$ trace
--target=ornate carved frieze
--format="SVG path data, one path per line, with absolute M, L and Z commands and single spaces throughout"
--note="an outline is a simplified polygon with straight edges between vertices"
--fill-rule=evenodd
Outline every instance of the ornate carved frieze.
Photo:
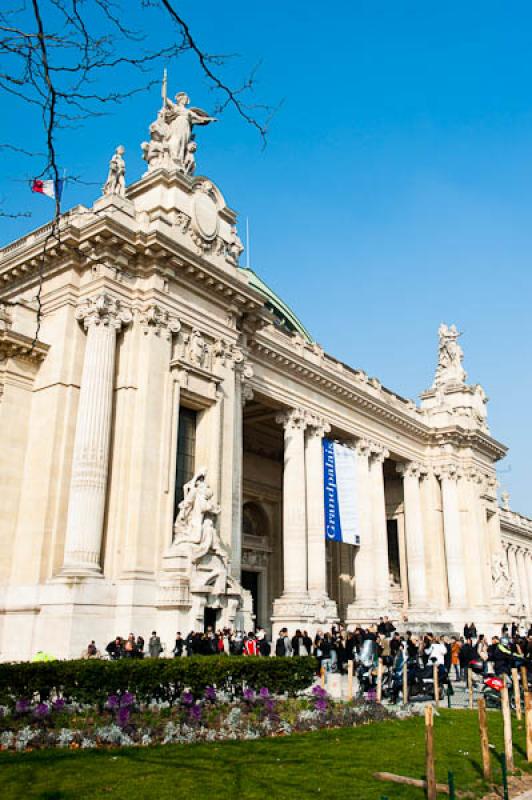
M 118 332 L 122 326 L 130 323 L 133 317 L 130 309 L 123 307 L 120 300 L 109 293 L 104 292 L 98 295 L 84 299 L 78 306 L 75 313 L 76 319 L 83 323 L 85 330 L 94 325 L 98 325 L 112 327 Z

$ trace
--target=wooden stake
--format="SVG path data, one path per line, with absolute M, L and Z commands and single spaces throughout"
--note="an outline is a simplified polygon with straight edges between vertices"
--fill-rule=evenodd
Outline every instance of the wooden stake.
M 348 701 L 351 701 L 353 697 L 353 661 L 352 659 L 348 661 L 347 670 L 348 668 L 348 680 L 347 697 Z
M 473 685 L 472 672 L 471 668 L 467 668 L 467 672 L 468 691 L 469 695 L 469 707 L 471 710 L 474 708 L 473 695 Z
M 522 716 L 521 709 L 521 702 L 518 670 L 514 667 L 511 671 L 512 675 L 513 688 L 515 704 L 516 708 L 516 714 L 517 720 L 521 720 Z
M 324 689 L 325 687 L 325 680 L 326 674 L 325 667 L 321 666 L 320 671 L 320 678 L 321 688 Z
M 510 705 L 507 685 L 505 685 L 501 690 L 501 699 L 503 720 L 504 732 L 504 747 L 507 767 L 510 772 L 514 770 L 512 739 L 512 729 Z
M 408 670 L 407 659 L 405 658 L 403 666 L 403 704 L 407 705 L 408 701 Z
M 427 800 L 437 800 L 437 793 L 435 773 L 434 752 L 433 723 L 433 709 L 431 705 L 425 706 L 425 724 L 426 766 Z
M 439 679 L 438 666 L 435 662 L 433 665 L 433 677 L 434 699 L 436 707 L 439 707 Z
M 376 700 L 379 705 L 382 701 L 382 685 L 383 663 L 382 658 L 378 658 L 377 677 L 377 687 Z
M 489 746 L 489 740 L 486 709 L 486 702 L 484 698 L 479 698 L 478 703 L 479 726 L 480 732 L 480 741 L 482 760 L 483 776 L 486 781 L 491 782 L 491 766 Z
M 528 763 L 532 762 L 532 695 L 527 691 L 524 697 L 525 711 L 526 744 L 526 753 Z
M 520 669 L 522 687 L 523 697 L 523 704 L 525 704 L 526 694 L 528 694 L 528 681 L 527 668 L 523 665 Z

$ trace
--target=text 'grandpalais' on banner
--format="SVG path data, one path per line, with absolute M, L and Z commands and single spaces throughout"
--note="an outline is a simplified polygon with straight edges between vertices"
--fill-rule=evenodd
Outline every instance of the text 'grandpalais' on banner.
M 325 534 L 327 540 L 347 543 L 354 545 L 360 545 L 360 531 L 357 477 L 356 468 L 357 464 L 355 452 L 350 448 L 325 438 L 323 444 L 324 484 Z

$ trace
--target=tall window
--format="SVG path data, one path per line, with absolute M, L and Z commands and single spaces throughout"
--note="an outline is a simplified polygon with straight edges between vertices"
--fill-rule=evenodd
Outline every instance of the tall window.
M 183 490 L 183 485 L 193 477 L 195 468 L 196 413 L 195 411 L 181 406 L 179 410 L 179 420 L 177 449 L 176 472 L 174 513 L 174 520 L 177 513 L 179 504 L 183 499 L 184 495 Z

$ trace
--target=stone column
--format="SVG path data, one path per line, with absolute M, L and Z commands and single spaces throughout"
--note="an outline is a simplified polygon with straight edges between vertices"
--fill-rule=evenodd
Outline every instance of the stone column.
M 449 596 L 449 603 L 451 608 L 467 608 L 467 601 L 466 580 L 464 562 L 464 553 L 460 520 L 460 513 L 457 484 L 459 472 L 455 464 L 438 466 L 437 473 L 441 483 L 445 547 Z
M 350 624 L 365 622 L 373 622 L 380 608 L 377 597 L 377 591 L 374 556 L 374 535 L 372 517 L 372 499 L 369 462 L 371 447 L 370 442 L 364 439 L 360 439 L 355 443 L 356 455 L 356 469 L 357 483 L 354 489 L 356 493 L 355 499 L 358 505 L 360 530 L 360 543 L 354 559 L 355 591 L 355 601 L 348 606 L 346 614 L 346 621 Z
M 525 552 L 523 548 L 517 548 L 517 562 L 521 595 L 525 613 L 528 615 L 530 608 L 530 604 L 528 592 L 528 578 L 525 560 Z
M 311 597 L 322 598 L 327 597 L 326 554 L 325 521 L 324 512 L 323 446 L 323 436 L 330 431 L 330 425 L 320 418 L 312 418 L 307 431 L 305 464 L 306 468 L 307 528 L 308 572 L 308 589 Z
M 246 381 L 254 375 L 251 367 L 244 359 L 235 363 L 235 388 L 233 430 L 233 481 L 232 504 L 231 553 L 231 575 L 240 582 L 241 576 L 242 546 L 242 518 L 243 496 L 243 406 L 253 398 L 253 390 Z
M 87 332 L 87 338 L 80 389 L 69 499 L 64 561 L 61 574 L 79 576 L 101 574 L 100 558 L 106 497 L 115 366 L 116 336 L 122 325 L 130 322 L 132 318 L 131 311 L 121 308 L 119 301 L 111 295 L 103 293 L 83 302 L 76 311 L 76 318 L 82 322 Z
M 420 486 L 420 479 L 427 472 L 420 464 L 413 462 L 397 465 L 397 470 L 403 477 L 404 510 L 405 524 L 409 608 L 413 610 L 426 609 L 428 604 L 425 557 L 425 549 Z
M 532 556 L 531 552 L 527 550 L 525 553 L 525 559 L 527 575 L 528 585 L 528 591 L 529 601 L 532 606 Z M 532 608 L 530 608 L 530 614 L 532 617 Z
M 389 451 L 378 445 L 372 445 L 370 461 L 370 477 L 374 558 L 374 565 L 378 604 L 384 611 L 389 613 L 390 608 L 389 581 L 388 540 L 383 465 L 385 460 L 389 455 Z
M 520 590 L 520 585 L 516 553 L 517 549 L 515 545 L 508 545 L 507 547 L 508 561 L 510 573 L 514 588 L 514 594 L 516 605 L 520 608 L 523 603 L 522 594 Z
M 284 578 L 283 597 L 290 595 L 297 597 L 306 597 L 307 593 L 306 506 L 305 477 L 305 430 L 307 426 L 307 414 L 301 409 L 294 409 L 278 415 L 275 420 L 284 426 L 283 514 L 283 574 Z

